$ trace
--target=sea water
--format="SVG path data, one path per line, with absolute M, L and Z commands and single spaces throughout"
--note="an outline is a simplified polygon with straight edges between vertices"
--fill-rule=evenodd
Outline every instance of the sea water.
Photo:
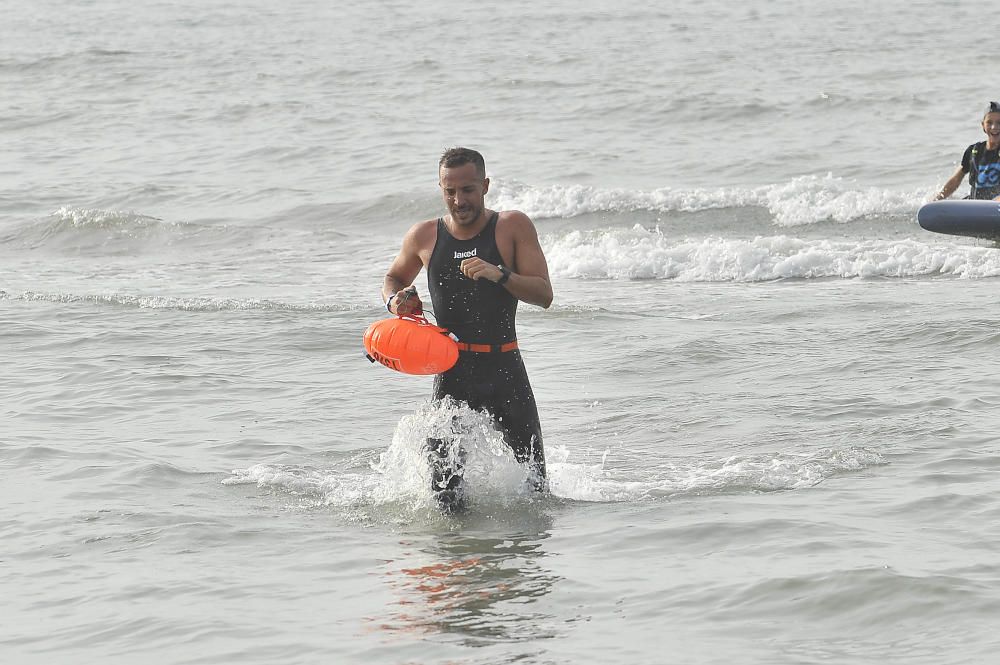
M 378 0 L 361 4 L 88 0 L 76 3 L 7 1 L 0 31 L 3 157 L 0 164 L 0 574 L 3 584 L 0 660 L 5 663 L 720 663 L 992 663 L 1000 601 L 999 415 L 998 251 L 986 242 L 924 233 L 915 212 L 954 170 L 965 146 L 983 138 L 978 125 L 985 103 L 1000 96 L 971 46 L 988 13 L 982 6 L 917 2 L 563 2 L 486 5 Z M 442 214 L 436 158 L 454 144 L 482 150 L 492 182 L 486 204 L 531 215 L 547 258 L 556 298 L 550 309 L 521 305 L 517 331 L 542 418 L 551 492 L 537 496 L 487 418 L 459 404 L 432 406 L 430 378 L 399 375 L 363 359 L 361 333 L 384 313 L 380 282 L 410 224 Z M 421 446 L 425 437 L 460 422 L 469 463 L 470 509 L 449 517 L 434 508 Z

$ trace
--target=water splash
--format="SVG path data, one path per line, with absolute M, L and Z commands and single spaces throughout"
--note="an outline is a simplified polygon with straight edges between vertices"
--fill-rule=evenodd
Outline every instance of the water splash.
M 533 489 L 534 473 L 528 466 L 518 463 L 487 414 L 450 400 L 438 403 L 429 403 L 401 419 L 397 426 L 390 446 L 374 460 L 367 460 L 367 469 L 360 466 L 357 459 L 341 468 L 326 469 L 260 464 L 234 471 L 223 483 L 229 485 L 252 484 L 302 498 L 306 503 L 347 508 L 370 507 L 395 507 L 411 513 L 438 509 L 431 488 L 431 473 L 428 461 L 427 438 L 452 439 L 462 447 L 466 495 L 471 509 L 485 512 L 535 501 L 539 496 Z
M 471 510 L 486 514 L 509 511 L 539 500 L 531 470 L 517 462 L 486 414 L 453 402 L 427 405 L 400 420 L 389 448 L 373 460 L 364 456 L 345 466 L 353 468 L 320 469 L 260 464 L 235 472 L 222 483 L 229 485 L 252 484 L 299 498 L 310 506 L 333 506 L 347 509 L 376 508 L 384 514 L 411 516 L 437 512 L 425 443 L 427 438 L 460 437 L 465 456 L 465 478 Z M 572 501 L 610 503 L 671 499 L 686 496 L 768 492 L 807 489 L 836 476 L 888 464 L 882 453 L 862 447 L 825 448 L 810 454 L 763 453 L 681 463 L 654 459 L 646 452 L 615 451 L 615 461 L 609 465 L 610 450 L 604 450 L 595 461 L 593 451 L 571 451 L 567 446 L 556 446 L 548 449 L 548 484 L 552 497 Z

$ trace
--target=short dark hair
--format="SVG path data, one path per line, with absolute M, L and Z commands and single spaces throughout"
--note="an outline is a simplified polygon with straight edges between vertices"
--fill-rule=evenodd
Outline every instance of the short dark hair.
M 991 113 L 1000 112 L 1000 103 L 994 101 L 990 101 L 988 106 L 984 113 L 984 118 Z
M 461 147 L 455 147 L 447 150 L 443 153 L 439 161 L 439 168 L 452 168 L 461 166 L 468 163 L 474 163 L 480 176 L 486 178 L 486 171 L 484 158 L 480 153 L 472 149 Z

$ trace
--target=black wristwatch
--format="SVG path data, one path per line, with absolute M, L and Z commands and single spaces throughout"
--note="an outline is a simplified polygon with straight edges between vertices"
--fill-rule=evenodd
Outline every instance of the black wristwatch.
M 398 292 L 394 292 L 389 295 L 389 296 L 386 301 L 386 308 L 391 314 L 391 304 L 397 293 Z
M 511 275 L 511 271 L 503 265 L 499 265 L 498 267 L 502 274 L 500 278 L 495 282 L 498 285 L 502 285 L 506 283 L 510 279 Z

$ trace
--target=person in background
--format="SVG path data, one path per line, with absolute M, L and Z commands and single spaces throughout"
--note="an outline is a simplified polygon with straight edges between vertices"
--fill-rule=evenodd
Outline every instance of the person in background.
M 991 199 L 1000 200 L 1000 102 L 991 101 L 985 111 L 982 123 L 983 132 L 987 135 L 987 140 L 969 146 L 964 152 L 959 169 L 947 180 L 933 200 L 942 200 L 951 196 L 959 186 L 967 173 L 971 189 L 968 199 Z

